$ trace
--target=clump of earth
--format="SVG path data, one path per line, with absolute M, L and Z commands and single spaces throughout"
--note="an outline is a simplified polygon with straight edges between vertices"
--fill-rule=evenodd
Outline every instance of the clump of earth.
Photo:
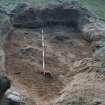
M 9 89 L 20 93 L 18 97 L 24 96 L 22 105 L 81 105 L 105 105 L 105 82 L 104 53 L 104 25 L 89 11 L 87 9 L 73 3 L 69 4 L 49 5 L 45 7 L 36 7 L 30 4 L 23 4 L 16 5 L 16 8 L 12 10 L 10 14 L 8 14 L 9 18 L 10 18 L 9 23 L 9 28 L 7 28 L 7 32 L 5 31 L 2 36 L 4 39 L 3 45 L 2 47 L 5 54 L 5 71 L 12 82 L 12 88 Z M 53 77 L 54 78 L 48 79 L 44 78 L 40 73 L 40 70 L 42 70 L 42 51 L 41 38 L 41 34 L 42 28 L 44 31 L 46 50 L 45 60 L 46 64 L 46 69 L 50 71 Z

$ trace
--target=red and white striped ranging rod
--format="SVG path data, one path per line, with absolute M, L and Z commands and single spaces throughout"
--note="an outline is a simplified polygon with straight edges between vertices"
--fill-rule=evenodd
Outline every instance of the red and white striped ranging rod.
M 44 32 L 42 28 L 42 44 L 43 50 L 42 48 L 43 52 L 42 50 L 43 63 L 43 70 L 45 70 L 45 47 L 44 36 Z
M 42 51 L 42 57 L 43 65 L 42 63 L 43 68 L 41 72 L 41 74 L 45 76 L 46 77 L 51 78 L 52 77 L 50 72 L 47 70 L 46 71 L 45 58 L 45 46 L 44 33 L 43 28 L 41 32 L 42 36 L 42 48 L 43 46 Z

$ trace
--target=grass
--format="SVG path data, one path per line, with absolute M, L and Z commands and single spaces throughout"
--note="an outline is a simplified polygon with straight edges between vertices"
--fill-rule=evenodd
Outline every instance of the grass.
M 98 16 L 105 19 L 105 0 L 80 0 L 81 4 L 86 7 L 91 11 L 93 10 L 97 15 Z
M 59 1 L 67 2 L 74 1 L 72 0 L 0 0 L 0 5 L 4 7 L 7 11 L 9 11 L 16 6 L 17 3 L 26 2 L 27 2 L 37 5 L 44 5 L 50 3 L 59 3 Z M 97 16 L 101 17 L 101 18 L 105 19 L 105 0 L 77 0 L 75 1 L 79 1 L 80 4 L 82 4 L 82 6 L 87 8 L 91 11 L 95 12 Z M 1 21 L 1 17 L 0 19 Z

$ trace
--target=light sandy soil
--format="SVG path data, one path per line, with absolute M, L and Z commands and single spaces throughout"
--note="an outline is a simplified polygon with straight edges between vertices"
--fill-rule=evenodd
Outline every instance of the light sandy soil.
M 26 91 L 24 94 L 32 101 L 29 101 L 30 105 L 41 105 L 48 105 L 53 104 L 55 99 L 59 98 L 62 94 L 61 90 L 65 89 L 65 87 L 71 80 L 72 76 L 75 76 L 78 72 L 79 71 L 75 72 L 71 70 L 74 65 L 78 66 L 78 62 L 77 63 L 75 62 L 85 58 L 91 58 L 93 52 L 91 46 L 90 48 L 90 43 L 89 43 L 82 39 L 81 34 L 82 33 L 71 32 L 67 30 L 63 30 L 58 28 L 58 30 L 54 28 L 52 32 L 51 29 L 47 29 L 47 33 L 45 29 L 44 29 L 46 33 L 45 37 L 46 49 L 46 67 L 51 73 L 53 77 L 52 79 L 46 79 L 41 75 L 39 71 L 42 69 L 42 56 L 41 35 L 41 31 L 40 29 L 36 30 L 16 29 L 12 34 L 8 35 L 8 37 L 5 44 L 6 64 L 6 69 L 10 77 L 13 81 L 14 84 L 18 87 Z M 65 37 L 63 39 L 59 39 L 62 38 L 59 36 L 61 36 Z

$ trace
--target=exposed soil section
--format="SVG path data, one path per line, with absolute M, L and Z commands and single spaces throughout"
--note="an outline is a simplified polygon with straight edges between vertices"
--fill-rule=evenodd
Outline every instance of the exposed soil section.
M 102 21 L 99 21 L 98 18 L 87 9 L 83 7 L 75 1 L 69 3 L 64 3 L 43 5 L 37 6 L 31 4 L 25 3 L 20 3 L 12 10 L 8 13 L 4 11 L 4 14 L 8 16 L 8 20 L 2 19 L 4 20 L 0 27 L 0 77 L 2 75 L 10 78 L 11 82 L 12 80 L 11 87 L 7 91 L 0 94 L 2 97 L 1 103 L 6 105 L 10 104 L 15 105 L 19 104 L 20 105 L 105 105 L 105 44 L 105 26 Z M 46 70 L 50 71 L 52 78 L 46 78 L 41 74 L 42 66 L 42 44 L 41 35 L 42 29 L 44 30 L 45 44 L 45 56 Z M 8 84 L 5 79 L 0 78 L 0 84 L 1 89 L 7 89 L 5 84 Z
M 24 29 L 20 30 L 21 29 L 16 29 L 12 34 L 8 36 L 5 44 L 6 64 L 6 69 L 10 76 L 12 80 L 18 83 L 18 81 L 21 87 L 22 85 L 27 92 L 28 94 L 28 97 L 38 104 L 39 105 L 44 105 L 53 103 L 53 100 L 61 95 L 61 92 L 65 85 L 67 80 L 67 73 L 70 72 L 70 68 L 74 63 L 75 61 L 80 60 L 84 58 L 91 57 L 92 55 L 92 50 L 89 43 L 86 41 L 81 37 L 81 33 L 77 32 L 69 31 L 72 29 L 65 27 L 55 27 L 51 28 L 44 29 L 45 34 L 46 52 L 46 67 L 52 74 L 53 78 L 51 79 L 45 79 L 39 72 L 42 68 L 42 55 L 41 36 L 41 29 L 35 30 Z
M 65 26 L 72 27 L 76 30 L 82 31 L 82 27 L 87 23 L 92 22 L 91 19 L 93 16 L 87 9 L 83 8 L 75 2 L 73 3 L 66 3 L 57 5 L 55 4 L 51 4 L 44 6 L 37 6 L 35 7 L 29 4 L 24 3 L 20 4 L 19 4 L 13 9 L 9 15 L 10 16 L 10 20 L 13 26 L 23 28 L 35 28 L 46 27 L 58 25 L 61 26 Z

